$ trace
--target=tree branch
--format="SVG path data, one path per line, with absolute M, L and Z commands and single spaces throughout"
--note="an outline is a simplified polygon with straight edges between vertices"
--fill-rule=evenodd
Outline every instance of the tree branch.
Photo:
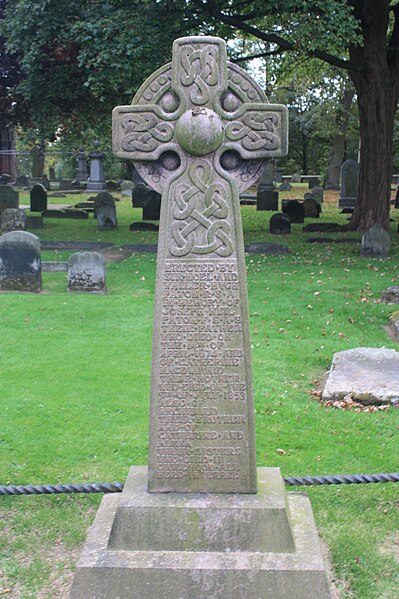
M 272 51 L 264 52 L 247 56 L 235 58 L 236 59 L 231 59 L 231 62 L 236 63 L 243 62 L 254 59 L 266 57 L 274 55 L 281 54 L 281 50 L 276 50 Z
M 228 25 L 245 32 L 261 40 L 277 45 L 279 48 L 280 52 L 287 51 L 297 51 L 298 49 L 294 44 L 274 33 L 267 33 L 243 21 L 239 15 L 229 15 L 224 13 L 218 9 L 214 1 L 203 2 L 194 0 L 196 4 L 200 4 L 203 8 L 215 18 Z M 349 60 L 345 60 L 318 49 L 313 50 L 304 50 L 309 56 L 320 59 L 336 67 L 352 71 L 364 71 L 369 69 L 367 63 L 359 64 Z

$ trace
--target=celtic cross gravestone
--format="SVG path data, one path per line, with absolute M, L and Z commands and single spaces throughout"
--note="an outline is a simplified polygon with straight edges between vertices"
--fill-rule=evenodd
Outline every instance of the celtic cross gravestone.
M 180 599 L 257 599 L 268 596 L 278 599 L 331 599 L 308 498 L 298 495 L 288 497 L 278 468 L 256 468 L 249 334 L 244 255 L 238 194 L 258 179 L 265 159 L 285 153 L 287 145 L 287 112 L 284 106 L 268 104 L 263 92 L 240 67 L 227 63 L 225 43 L 218 38 L 196 37 L 175 40 L 172 64 L 162 67 L 141 86 L 131 105 L 118 107 L 113 112 L 114 151 L 120 158 L 129 158 L 149 185 L 162 194 L 158 252 L 153 345 L 149 468 L 132 466 L 121 496 L 105 495 L 78 564 L 71 595 L 72 599 Z
M 242 69 L 227 63 L 225 42 L 216 38 L 197 37 L 175 40 L 172 64 L 160 69 L 140 88 L 131 105 L 117 107 L 113 112 L 114 152 L 118 157 L 133 160 L 135 167 L 148 184 L 163 193 L 158 255 L 152 374 L 149 467 L 149 491 L 202 491 L 251 493 L 256 491 L 255 440 L 253 426 L 253 407 L 244 254 L 239 206 L 239 193 L 257 180 L 265 158 L 284 155 L 287 149 L 287 111 L 284 106 L 268 104 L 263 92 Z

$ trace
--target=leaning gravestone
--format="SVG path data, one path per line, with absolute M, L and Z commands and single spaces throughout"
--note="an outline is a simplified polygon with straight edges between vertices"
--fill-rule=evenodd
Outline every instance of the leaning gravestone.
M 98 226 L 99 230 L 113 230 L 117 228 L 117 222 L 116 207 L 115 200 L 113 196 L 107 192 L 102 192 L 96 196 L 94 204 L 94 213 L 97 219 Z
M 319 218 L 321 211 L 321 206 L 318 202 L 311 198 L 308 198 L 304 199 L 303 204 L 304 214 L 305 218 Z
M 41 184 L 39 183 L 34 185 L 30 192 L 30 212 L 41 212 L 47 209 L 47 189 Z
M 5 291 L 17 291 L 40 292 L 42 288 L 40 246 L 40 242 L 39 238 L 29 232 L 21 231 L 15 231 L 6 233 L 0 237 L 0 290 Z
M 268 593 L 274 599 L 292 598 L 323 599 L 330 596 L 308 498 L 295 495 L 288 498 L 278 468 L 256 468 L 249 327 L 239 193 L 256 181 L 265 159 L 287 153 L 287 112 L 284 106 L 268 104 L 264 93 L 240 67 L 226 62 L 226 43 L 219 38 L 195 37 L 175 40 L 173 47 L 173 61 L 155 72 L 138 91 L 131 106 L 117 107 L 113 114 L 113 149 L 117 157 L 133 160 L 138 171 L 162 196 L 156 282 L 148 475 L 145 467 L 132 467 L 121 496 L 105 496 L 77 568 L 71 597 L 75 598 L 198 599 L 258 599 Z
M 339 207 L 346 208 L 354 208 L 357 200 L 358 193 L 359 171 L 359 165 L 357 161 L 353 160 L 348 160 L 342 164 L 341 171 L 341 183 L 339 203 Z
M 68 291 L 75 292 L 105 292 L 106 287 L 105 270 L 105 260 L 103 256 L 96 252 L 79 252 L 71 255 L 68 261 Z
M 26 226 L 26 215 L 24 210 L 16 208 L 8 208 L 3 210 L 1 214 L 1 228 L 2 232 L 7 232 L 21 230 L 25 230 Z
M 10 186 L 6 185 L 7 186 L 0 186 L 0 215 L 2 211 L 8 208 L 19 208 L 19 193 Z
M 361 255 L 365 257 L 378 257 L 385 258 L 388 256 L 390 244 L 390 235 L 380 224 L 374 224 L 363 234 L 361 245 Z

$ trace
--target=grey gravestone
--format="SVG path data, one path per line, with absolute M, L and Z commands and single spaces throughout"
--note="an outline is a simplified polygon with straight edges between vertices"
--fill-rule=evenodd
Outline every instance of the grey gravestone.
M 324 189 L 320 186 L 316 186 L 318 187 L 314 187 L 311 191 L 304 194 L 304 200 L 309 199 L 311 199 L 315 201 L 320 204 L 323 202 L 324 196 Z
M 96 215 L 99 230 L 113 230 L 117 228 L 117 221 L 115 200 L 112 195 L 106 192 L 102 192 L 96 196 L 94 207 L 95 217 Z
M 104 175 L 103 165 L 104 155 L 99 149 L 99 142 L 97 139 L 94 143 L 94 151 L 89 154 L 90 164 L 90 176 L 88 180 L 87 187 L 87 191 L 101 191 L 106 190 L 106 183 Z
M 55 181 L 56 179 L 55 171 L 54 167 L 49 167 L 49 177 L 50 181 Z
M 301 179 L 301 177 L 300 173 L 293 173 L 291 176 L 291 182 L 294 183 L 300 183 Z
M 39 146 L 35 146 L 30 150 L 31 162 L 31 171 L 32 179 L 40 179 L 42 175 L 42 150 Z
M 0 238 L 0 290 L 5 291 L 17 291 L 40 292 L 42 288 L 40 251 L 40 240 L 34 235 L 28 232 L 22 231 L 16 231 L 3 234 Z
M 30 192 L 30 212 L 41 212 L 47 209 L 47 191 L 45 187 L 41 184 L 35 184 Z
M 88 171 L 87 158 L 83 147 L 80 147 L 76 155 L 76 179 L 79 183 L 81 181 L 86 182 L 88 177 Z
M 256 202 L 256 209 L 259 211 L 278 211 L 278 192 L 276 191 L 265 189 L 259 189 L 259 187 L 257 191 Z
M 352 400 L 367 405 L 372 404 L 399 403 L 399 353 L 394 350 L 385 348 L 373 348 L 361 347 L 335 353 L 333 359 L 329 375 L 321 398 L 326 401 L 341 400 L 349 396 Z
M 381 225 L 375 224 L 366 231 L 362 238 L 361 247 L 361 255 L 365 257 L 378 257 L 385 258 L 388 256 L 390 243 L 390 235 Z
M 392 286 L 382 291 L 381 301 L 385 303 L 388 303 L 399 304 L 399 286 Z
M 306 198 L 303 202 L 304 216 L 307 218 L 319 218 L 321 210 L 321 206 L 318 202 L 311 198 Z
M 290 219 L 288 215 L 283 213 L 277 213 L 271 217 L 269 226 L 270 228 L 270 233 L 275 235 L 290 234 L 291 232 L 291 226 Z
M 121 182 L 120 187 L 122 197 L 132 198 L 132 190 L 135 186 L 133 182 L 132 181 L 128 181 L 126 180 Z
M 304 222 L 304 205 L 297 200 L 286 200 L 288 201 L 283 201 L 282 206 L 282 212 L 288 215 L 291 223 L 295 224 L 299 224 Z
M 47 176 L 48 175 L 43 175 L 42 180 L 42 184 L 47 191 L 51 190 L 50 189 L 50 182 Z
M 26 215 L 24 210 L 16 208 L 8 208 L 3 210 L 1 214 L 1 229 L 3 232 L 18 231 L 25 230 L 26 224 Z
M 342 164 L 341 171 L 341 186 L 339 202 L 339 207 L 346 207 L 353 208 L 356 204 L 358 193 L 359 169 L 359 164 L 354 160 L 348 160 Z
M 10 186 L 0 186 L 0 215 L 3 210 L 9 208 L 19 208 L 19 193 Z
M 113 151 L 118 157 L 133 160 L 138 171 L 157 191 L 163 192 L 157 266 L 153 351 L 148 481 L 146 468 L 132 467 L 121 497 L 104 497 L 76 571 L 71 597 L 133 598 L 192 599 L 253 599 L 265 596 L 265 589 L 273 589 L 274 598 L 323 599 L 330 595 L 308 500 L 298 496 L 287 498 L 279 469 L 256 469 L 248 317 L 243 243 L 238 194 L 254 182 L 264 159 L 285 154 L 287 142 L 287 113 L 285 107 L 267 104 L 263 92 L 240 67 L 226 62 L 226 45 L 220 38 L 194 37 L 174 41 L 172 63 L 157 70 L 139 89 L 131 106 L 117 107 L 113 114 Z
M 68 261 L 68 291 L 79 292 L 105 292 L 106 288 L 105 263 L 104 257 L 100 254 L 96 252 L 81 252 L 71 255 Z

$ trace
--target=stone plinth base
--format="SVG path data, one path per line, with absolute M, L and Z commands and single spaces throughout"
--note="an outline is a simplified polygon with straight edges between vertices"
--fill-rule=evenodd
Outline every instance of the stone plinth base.
M 286 494 L 283 481 L 277 468 L 258 468 L 258 491 L 257 495 L 152 493 L 146 492 L 147 468 L 136 467 L 131 469 L 122 495 L 107 495 L 103 499 L 79 562 L 71 593 L 71 599 L 290 599 L 330 599 L 331 597 L 309 500 L 305 495 L 296 493 Z

